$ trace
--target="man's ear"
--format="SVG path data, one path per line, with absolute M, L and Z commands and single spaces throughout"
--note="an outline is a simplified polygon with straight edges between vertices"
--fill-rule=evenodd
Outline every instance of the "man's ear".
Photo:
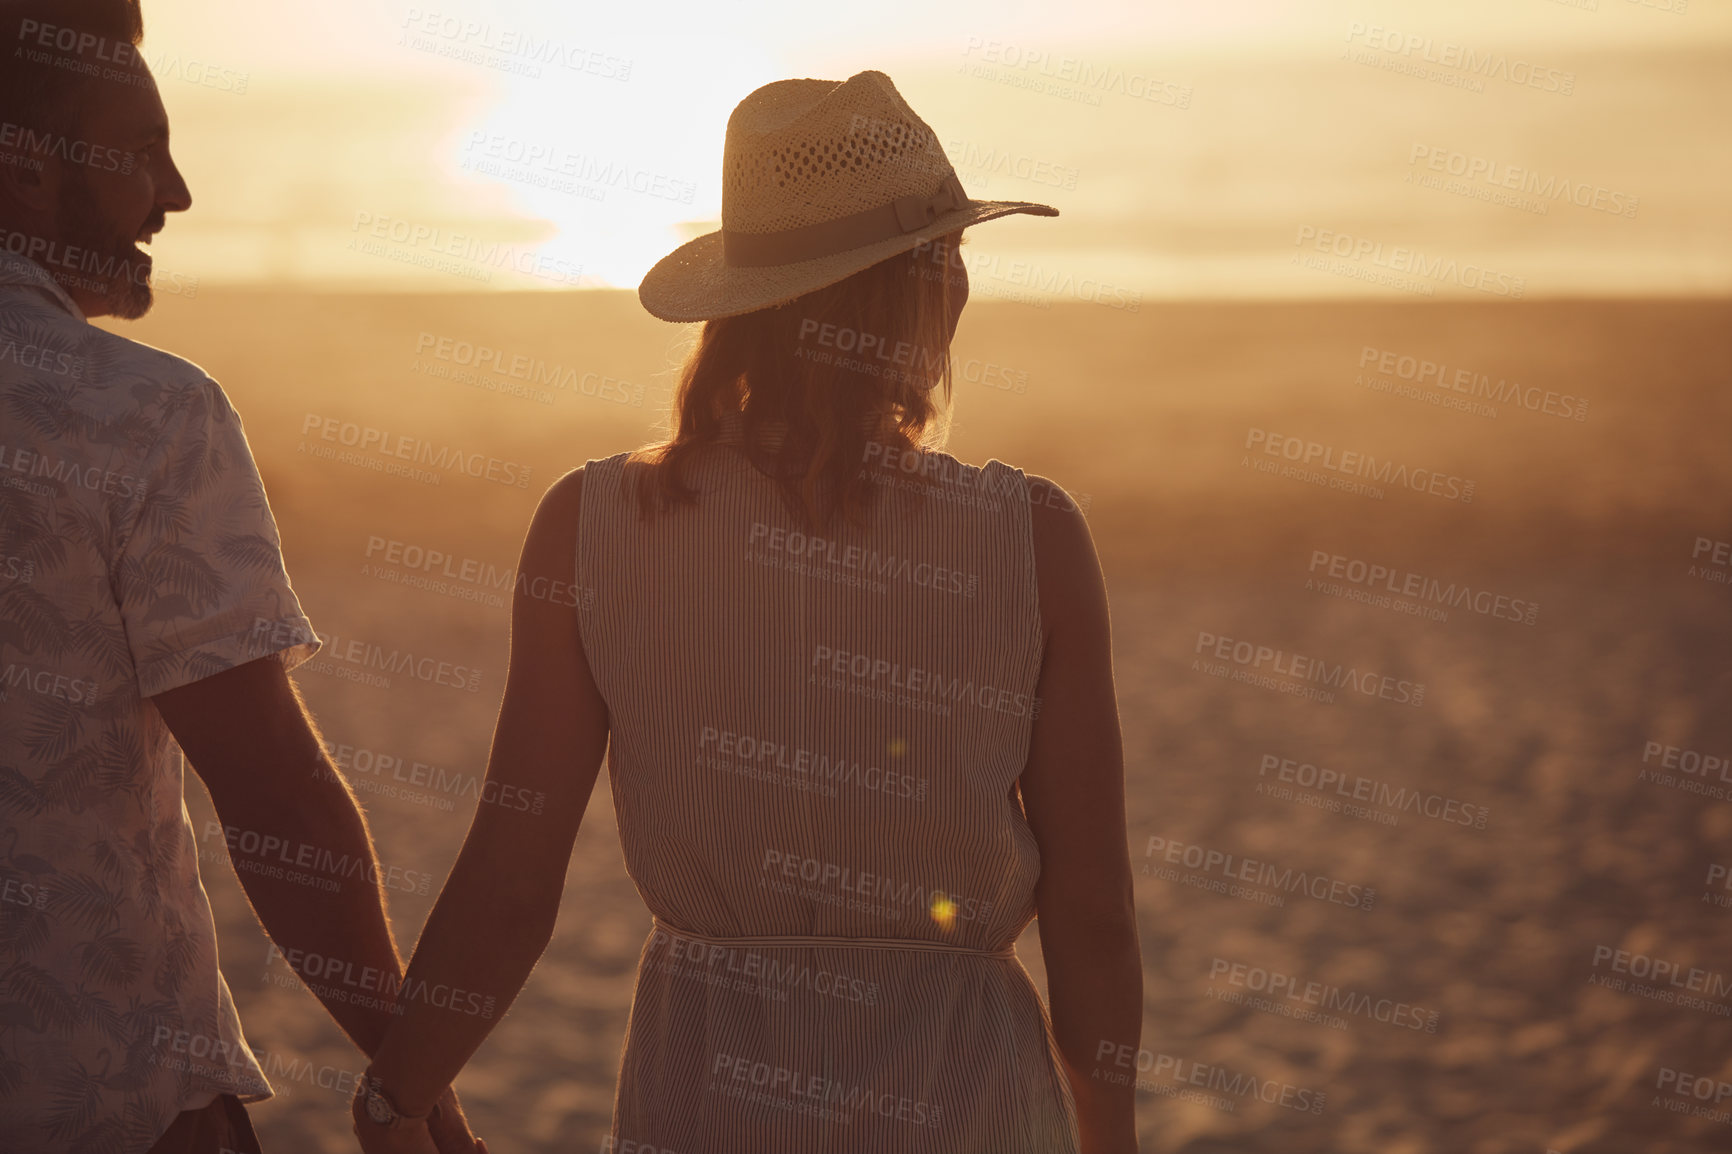
M 24 163 L 8 164 L 0 163 L 0 207 L 21 211 L 30 216 L 52 216 L 59 196 L 60 173 L 57 159 L 52 157 L 42 158 L 40 170 L 33 166 L 31 158 L 17 157 Z

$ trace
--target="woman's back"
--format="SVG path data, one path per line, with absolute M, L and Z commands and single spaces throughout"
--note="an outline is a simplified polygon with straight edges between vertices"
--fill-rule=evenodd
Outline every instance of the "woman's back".
M 679 375 L 666 443 L 589 464 L 549 488 L 526 535 L 513 607 L 510 667 L 487 780 L 545 794 L 543 815 L 482 806 L 415 954 L 411 977 L 516 995 L 551 934 L 572 845 L 606 752 L 626 865 L 656 920 L 640 961 L 609 1147 L 624 1154 L 945 1151 L 949 1154 L 1129 1154 L 1136 1149 L 1134 1088 L 1119 1059 L 1139 1052 L 1141 989 L 1106 592 L 1086 522 L 1057 488 L 996 462 L 975 470 L 942 453 L 889 452 L 884 443 L 921 444 L 951 404 L 951 343 L 969 292 L 962 231 L 1005 215 L 1057 215 L 1045 204 L 970 199 L 926 126 L 881 72 L 864 71 L 844 82 L 790 79 L 757 88 L 728 119 L 721 228 L 682 244 L 645 275 L 638 297 L 657 318 L 704 323 Z M 492 1026 L 448 1020 L 411 1005 L 375 1054 L 375 1081 L 429 1104 Z M 1051 1019 L 1012 948 L 1038 907 Z M 840 514 L 817 538 L 804 525 Z
M 942 453 L 890 462 L 864 527 L 840 519 L 822 538 L 809 535 L 776 486 L 733 448 L 713 445 L 693 457 L 686 474 L 699 501 L 642 520 L 625 454 L 586 465 L 576 571 L 583 647 L 610 716 L 610 775 L 627 867 L 657 921 L 642 960 L 619 1091 L 615 1138 L 668 1149 L 1053 1150 L 1073 1148 L 1072 1106 L 1037 995 L 1011 949 L 1033 915 L 1040 860 L 1015 789 L 1027 759 L 1042 653 L 1041 619 L 1024 475 L 996 461 L 975 470 Z M 936 483 L 910 480 L 911 465 Z

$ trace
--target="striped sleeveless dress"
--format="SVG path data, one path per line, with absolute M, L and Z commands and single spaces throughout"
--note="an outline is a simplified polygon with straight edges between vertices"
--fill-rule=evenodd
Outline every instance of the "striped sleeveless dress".
M 642 950 L 616 1096 L 611 1149 L 618 1154 L 898 1154 L 1060 1154 L 1077 1149 L 1075 1108 L 1043 1002 L 1013 949 L 1031 918 L 1040 857 L 1014 788 L 1027 757 L 1043 643 L 1024 474 L 995 460 L 979 469 L 937 452 L 913 461 L 938 481 L 918 499 L 905 475 L 886 476 L 866 527 L 840 523 L 821 538 L 805 533 L 775 484 L 732 447 L 708 446 L 685 468 L 700 502 L 641 520 L 623 454 L 586 463 L 577 563 L 582 644 L 611 718 L 609 774 L 626 868 L 655 920 Z

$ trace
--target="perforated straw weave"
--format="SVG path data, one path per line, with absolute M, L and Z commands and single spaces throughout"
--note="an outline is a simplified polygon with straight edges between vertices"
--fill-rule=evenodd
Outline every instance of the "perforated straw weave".
M 738 104 L 728 123 L 723 162 L 722 229 L 688 242 L 657 263 L 639 286 L 640 301 L 654 316 L 671 321 L 701 321 L 772 307 L 831 284 L 926 241 L 992 218 L 1017 213 L 1057 216 L 1057 209 L 1033 202 L 972 200 L 966 196 L 934 132 L 906 103 L 884 73 L 866 70 L 843 82 L 809 79 L 779 81 L 759 88 Z

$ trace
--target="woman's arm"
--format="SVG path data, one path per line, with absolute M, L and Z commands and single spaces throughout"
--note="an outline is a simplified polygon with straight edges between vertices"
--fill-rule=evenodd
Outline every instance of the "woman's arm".
M 1112 1056 L 1138 1050 L 1142 1017 L 1142 976 L 1126 830 L 1122 748 L 1113 680 L 1107 597 L 1092 538 L 1081 512 L 1067 500 L 1062 508 L 1030 499 L 1041 609 L 1047 637 L 1028 764 L 1019 782 L 1026 815 L 1041 852 L 1041 873 L 1036 889 L 1039 934 L 1047 973 L 1052 1023 L 1078 1109 L 1082 1154 L 1136 1154 L 1134 1065 L 1127 1072 Z M 1043 479 L 1030 476 L 1029 492 L 1064 492 Z
M 574 839 L 591 794 L 607 742 L 608 716 L 581 647 L 576 611 L 575 561 L 582 478 L 581 468 L 552 485 L 537 510 L 523 548 L 513 606 L 509 673 L 481 797 L 463 848 L 419 940 L 397 1001 L 403 1011 L 375 1055 L 371 1071 L 383 1091 L 404 1114 L 417 1115 L 429 1109 L 510 1006 L 552 936 Z M 543 812 L 532 814 L 522 799 L 545 794 Z

